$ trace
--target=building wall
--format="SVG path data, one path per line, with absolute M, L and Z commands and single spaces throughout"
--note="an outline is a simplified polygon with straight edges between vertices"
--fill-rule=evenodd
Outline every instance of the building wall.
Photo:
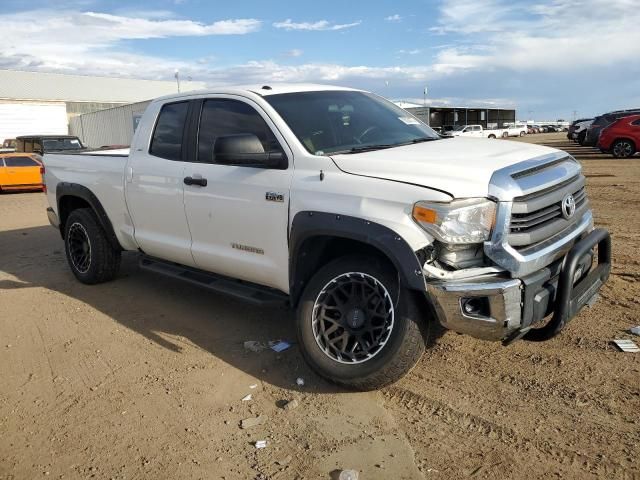
M 37 134 L 67 134 L 68 130 L 66 106 L 64 102 L 36 102 L 22 101 L 0 100 L 0 141 L 22 135 Z
M 78 136 L 82 141 L 84 145 L 94 148 L 106 145 L 130 145 L 134 131 L 134 119 L 143 113 L 150 101 L 144 101 L 76 116 L 70 119 L 69 128 L 69 134 Z

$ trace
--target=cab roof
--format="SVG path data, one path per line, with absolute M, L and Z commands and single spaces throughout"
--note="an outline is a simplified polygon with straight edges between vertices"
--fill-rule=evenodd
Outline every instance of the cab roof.
M 322 91 L 361 91 L 361 90 L 345 87 L 330 85 L 306 83 L 266 83 L 260 84 L 216 87 L 209 89 L 192 91 L 158 97 L 155 101 L 159 101 L 200 95 L 215 94 L 245 94 L 250 93 L 265 97 L 272 95 L 291 93 Z

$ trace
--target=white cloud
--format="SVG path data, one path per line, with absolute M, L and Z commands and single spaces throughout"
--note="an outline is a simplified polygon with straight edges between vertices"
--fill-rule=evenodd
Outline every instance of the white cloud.
M 359 25 L 363 22 L 359 21 L 345 24 L 332 24 L 326 20 L 322 20 L 314 22 L 294 22 L 290 19 L 279 22 L 274 22 L 273 27 L 289 31 L 294 30 L 319 31 L 336 31 L 351 28 Z
M 578 71 L 586 68 L 601 67 L 628 62 L 637 65 L 640 57 L 640 13 L 636 0 L 585 0 L 578 5 L 574 0 L 554 0 L 528 7 L 518 6 L 510 0 L 489 0 L 482 2 L 471 0 L 457 0 L 443 3 L 437 33 L 453 33 L 468 36 L 473 46 L 456 46 L 442 49 L 437 56 L 434 67 L 439 71 L 451 73 L 457 70 L 486 70 L 504 68 L 520 71 Z
M 389 22 L 399 22 L 402 20 L 402 16 L 401 16 L 398 14 L 395 14 L 385 17 L 385 20 Z
M 120 46 L 123 40 L 192 36 L 243 35 L 259 30 L 261 22 L 255 19 L 229 19 L 206 24 L 189 20 L 137 18 L 119 15 L 91 12 L 36 10 L 0 16 L 0 66 L 4 68 L 33 69 L 94 74 L 136 76 L 154 78 L 160 69 L 188 66 L 185 60 L 173 61 L 132 53 Z
M 399 54 L 406 55 L 416 55 L 421 53 L 423 51 L 419 49 L 412 49 L 408 50 L 404 49 L 402 49 L 398 51 Z
M 299 57 L 303 55 L 303 50 L 299 49 L 292 49 L 286 52 L 285 51 L 285 56 L 292 57 Z

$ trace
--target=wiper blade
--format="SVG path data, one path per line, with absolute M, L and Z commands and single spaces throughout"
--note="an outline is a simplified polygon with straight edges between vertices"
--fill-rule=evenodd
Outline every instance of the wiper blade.
M 397 146 L 396 144 L 379 144 L 375 145 L 366 145 L 354 147 L 343 153 L 357 153 L 369 151 L 379 150 L 383 149 L 390 148 Z
M 436 138 L 426 137 L 424 138 L 418 138 L 411 141 L 412 144 L 420 143 L 425 142 L 438 140 L 441 138 Z

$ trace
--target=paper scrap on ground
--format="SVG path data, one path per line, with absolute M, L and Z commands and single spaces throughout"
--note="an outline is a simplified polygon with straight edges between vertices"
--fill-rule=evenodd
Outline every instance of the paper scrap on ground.
M 255 442 L 255 446 L 257 449 L 264 448 L 267 446 L 267 441 L 265 440 L 259 440 Z
M 612 342 L 622 351 L 630 353 L 635 353 L 640 352 L 640 348 L 631 340 L 623 339 L 617 339 Z
M 291 344 L 285 341 L 279 341 L 271 345 L 271 349 L 278 353 L 290 348 Z
M 242 398 L 242 400 L 243 402 L 252 400 L 252 396 L 253 395 L 249 394 Z

